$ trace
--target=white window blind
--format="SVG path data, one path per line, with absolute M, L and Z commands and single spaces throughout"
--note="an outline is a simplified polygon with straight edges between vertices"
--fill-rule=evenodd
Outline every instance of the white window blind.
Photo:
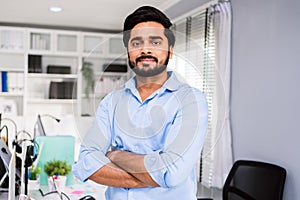
M 197 14 L 189 17 L 175 24 L 176 41 L 174 51 L 174 66 L 176 66 L 176 71 L 183 77 L 186 82 L 195 87 L 200 89 L 206 96 L 208 103 L 208 126 L 206 140 L 202 152 L 201 158 L 198 164 L 198 176 L 201 182 L 208 181 L 211 170 L 200 170 L 203 169 L 211 169 L 213 160 L 212 155 L 210 152 L 212 148 L 212 118 L 213 110 L 217 108 L 214 102 L 216 79 L 215 75 L 216 73 L 215 61 L 216 57 L 215 48 L 215 39 L 212 20 L 205 9 Z
M 173 68 L 175 72 L 176 72 L 181 76 L 184 78 L 185 78 L 185 68 L 186 48 L 187 43 L 186 30 L 186 20 L 182 20 L 173 26 L 173 30 L 175 34 L 176 40 L 174 49 L 173 53 L 173 57 L 170 61 L 169 68 Z

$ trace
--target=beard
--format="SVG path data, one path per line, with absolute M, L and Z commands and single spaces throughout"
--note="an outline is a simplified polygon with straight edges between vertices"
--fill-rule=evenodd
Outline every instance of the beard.
M 137 58 L 135 62 L 131 61 L 128 54 L 128 63 L 130 67 L 134 72 L 137 75 L 143 77 L 149 77 L 157 75 L 161 73 L 166 70 L 169 60 L 170 53 L 169 51 L 166 59 L 163 64 L 159 64 L 157 58 L 152 56 L 142 56 Z M 144 64 L 142 68 L 140 68 L 136 67 L 139 60 L 143 59 L 145 58 L 149 58 L 153 59 L 156 63 L 156 66 L 151 69 L 143 69 L 146 68 L 150 68 L 149 64 Z

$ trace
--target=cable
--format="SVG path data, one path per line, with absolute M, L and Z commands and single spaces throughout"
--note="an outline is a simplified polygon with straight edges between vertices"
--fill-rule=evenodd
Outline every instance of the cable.
M 13 120 L 9 118 L 5 118 L 1 119 L 2 115 L 0 113 L 0 125 L 1 131 L 0 129 L 0 134 L 1 132 L 5 126 L 6 128 L 7 133 L 6 135 L 7 139 L 6 137 L 6 143 L 8 146 L 8 131 L 9 133 L 7 125 L 5 125 L 1 128 L 1 120 L 2 121 L 6 121 L 4 120 L 9 121 L 14 125 L 15 132 L 14 137 L 16 137 L 17 133 L 17 125 L 14 120 Z
M 3 118 L 2 121 L 6 121 L 5 120 L 9 121 L 14 125 L 15 131 L 15 138 L 17 134 L 17 125 L 14 120 L 13 120 L 9 118 Z
M 8 144 L 8 129 L 7 125 L 4 125 L 0 130 L 0 136 L 1 134 L 3 129 L 5 128 L 6 130 L 6 139 L 5 137 L 6 141 L 4 140 L 7 146 Z
M 94 197 L 90 195 L 87 195 L 83 197 L 78 200 L 95 200 L 95 198 Z
M 42 190 L 40 189 L 39 188 L 40 194 L 41 192 L 42 197 L 52 194 L 57 193 L 59 196 L 59 192 L 57 191 L 52 191 L 44 194 Z M 65 196 L 68 200 L 72 200 L 67 196 L 69 195 L 67 195 L 63 192 L 60 193 L 63 195 L 61 196 L 60 195 L 61 200 L 63 200 L 63 198 L 61 197 L 63 196 Z
M 63 192 L 59 191 L 58 190 L 57 186 L 53 177 L 52 178 L 52 183 L 55 189 L 55 191 L 52 191 L 44 194 L 42 190 L 40 188 L 39 190 L 41 194 L 43 197 L 48 195 L 50 194 L 57 193 L 59 196 L 61 200 L 63 200 L 63 196 L 64 196 L 69 200 L 71 199 Z
M 29 196 L 24 194 L 20 194 L 19 199 L 20 200 L 21 200 L 23 196 L 25 199 L 26 200 L 30 200 L 30 197 Z
M 21 133 L 25 133 L 30 139 L 31 141 L 32 139 L 32 138 L 30 134 L 30 133 L 25 130 L 21 130 L 17 132 L 16 138 L 18 141 L 18 137 L 21 135 L 23 134 Z
M 22 131 L 17 132 L 17 134 L 14 141 L 13 140 L 13 145 L 17 146 L 16 147 L 16 152 L 18 153 L 22 153 L 22 148 L 21 144 L 25 141 L 31 141 L 29 142 L 33 143 L 33 139 L 32 139 L 30 134 L 25 130 L 20 130 Z M 21 134 L 22 136 L 24 133 L 27 137 L 28 135 L 28 138 L 22 139 L 19 138 Z
M 34 141 L 31 136 L 30 133 L 25 130 L 20 130 L 22 131 L 17 132 L 16 138 L 13 144 L 16 145 L 16 152 L 21 153 L 22 153 L 23 150 L 25 150 L 25 159 L 23 165 L 24 163 L 25 173 L 25 180 L 24 178 L 25 184 L 25 195 L 28 195 L 28 167 L 30 167 L 35 160 L 37 156 L 33 155 L 33 152 L 36 145 L 35 145 Z M 24 149 L 22 149 L 22 143 L 28 141 L 32 144 L 26 144 L 26 148 Z M 26 137 L 20 137 L 24 135 Z
M 7 188 L 0 188 L 0 192 L 9 192 L 9 189 Z
M 59 123 L 60 121 L 61 120 L 52 115 L 48 114 L 44 114 L 39 117 L 45 117 L 43 116 L 48 117 L 49 117 L 55 120 Z

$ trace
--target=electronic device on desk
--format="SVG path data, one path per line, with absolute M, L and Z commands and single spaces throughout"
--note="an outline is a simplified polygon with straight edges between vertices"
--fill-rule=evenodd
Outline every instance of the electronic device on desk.
M 42 56 L 40 55 L 28 55 L 28 72 L 31 73 L 42 73 Z
M 47 73 L 52 74 L 71 74 L 71 68 L 70 66 L 54 65 L 48 65 L 47 68 Z
M 75 99 L 76 97 L 76 88 L 77 86 L 75 82 L 73 81 L 52 81 L 50 82 L 49 91 L 49 99 Z
M 36 124 L 36 127 L 34 127 L 34 134 L 33 141 L 33 145 L 32 149 L 28 149 L 29 152 L 30 150 L 32 155 L 36 160 L 37 156 L 36 142 L 36 138 L 37 134 L 36 131 L 38 131 L 40 136 L 46 136 L 45 130 L 41 119 L 41 117 L 38 113 Z
M 78 200 L 96 200 L 93 196 L 89 195 L 87 195 L 83 197 Z
M 21 174 L 20 170 L 14 167 L 14 165 L 14 163 L 11 163 L 12 158 L 13 158 L 11 153 L 8 147 L 5 142 L 1 139 L 0 140 L 0 188 L 3 189 L 7 189 L 9 188 L 9 184 L 10 182 L 13 183 L 14 181 L 8 179 L 12 178 L 12 176 L 9 177 L 9 173 L 10 173 L 9 169 L 13 167 L 15 172 L 15 195 L 18 195 L 20 191 L 20 187 L 21 183 L 20 184 L 21 178 Z M 13 165 L 13 166 L 9 166 L 12 165 Z
M 46 136 L 45 130 L 41 120 L 41 116 L 39 115 L 38 114 L 37 121 L 37 126 L 40 136 Z M 34 134 L 34 138 L 36 135 L 37 134 Z

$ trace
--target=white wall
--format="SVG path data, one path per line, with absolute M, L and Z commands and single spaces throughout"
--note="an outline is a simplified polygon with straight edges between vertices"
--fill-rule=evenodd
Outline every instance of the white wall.
M 266 161 L 280 165 L 287 169 L 287 176 L 284 199 L 289 200 L 300 199 L 300 193 L 299 189 L 300 181 L 300 161 L 299 157 L 300 149 L 300 133 L 299 129 L 300 121 L 300 107 L 299 103 L 300 97 L 300 65 L 299 67 L 300 59 L 299 52 L 300 44 L 300 1 L 296 0 L 232 0 L 233 12 L 233 35 L 232 58 L 232 93 L 231 110 L 234 156 L 235 159 L 250 159 Z
M 300 26 L 300 0 L 231 0 L 233 11 L 232 71 L 232 82 L 231 111 L 234 157 L 236 159 L 249 159 L 266 161 L 280 165 L 287 169 L 287 177 L 284 195 L 284 200 L 291 200 L 300 199 L 300 193 L 299 189 L 300 181 L 300 133 L 299 129 L 300 121 L 300 106 L 299 102 L 300 98 Z M 186 0 L 182 3 L 174 6 L 167 10 L 167 14 L 173 18 L 177 17 L 181 13 L 180 9 L 186 12 L 193 9 L 198 5 L 200 6 L 205 0 L 198 1 L 196 5 L 194 0 Z

